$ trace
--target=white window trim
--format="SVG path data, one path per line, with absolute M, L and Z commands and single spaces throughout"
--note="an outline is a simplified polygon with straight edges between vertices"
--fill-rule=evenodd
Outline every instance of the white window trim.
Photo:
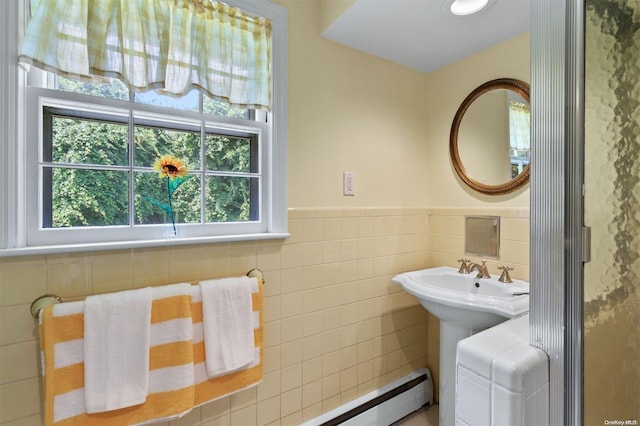
M 93 97 L 43 88 L 31 87 L 27 89 L 27 117 L 39 117 L 38 125 L 32 124 L 26 128 L 26 139 L 30 141 L 39 141 L 39 144 L 31 143 L 26 147 L 27 163 L 31 169 L 38 169 L 38 173 L 27 173 L 27 188 L 39 188 L 38 192 L 33 189 L 26 194 L 28 206 L 38 206 L 38 208 L 29 208 L 26 215 L 27 231 L 27 246 L 47 246 L 53 244 L 62 244 L 67 245 L 82 242 L 89 244 L 94 241 L 109 242 L 125 241 L 129 239 L 136 241 L 147 239 L 151 235 L 161 235 L 163 225 L 111 226 L 43 229 L 41 224 L 42 200 L 42 169 L 37 165 L 42 162 L 43 125 L 41 112 L 45 106 L 76 111 L 88 112 L 114 117 L 122 117 L 128 121 L 130 114 L 136 119 L 144 119 L 168 125 L 186 126 L 213 131 L 228 132 L 247 135 L 255 135 L 259 141 L 258 173 L 252 173 L 253 177 L 261 178 L 260 203 L 260 220 L 232 223 L 180 224 L 180 237 L 185 238 L 225 235 L 259 234 L 269 232 L 268 223 L 263 213 L 270 209 L 266 195 L 271 191 L 266 187 L 269 168 L 266 155 L 271 149 L 268 123 L 234 118 L 218 117 L 213 121 L 209 121 L 198 112 L 173 110 L 174 116 L 167 115 L 166 109 L 159 109 L 155 106 Z
M 267 165 L 264 176 L 266 181 L 268 213 L 264 219 L 267 226 L 266 232 L 243 234 L 196 237 L 182 237 L 170 239 L 119 241 L 114 242 L 27 246 L 27 221 L 26 202 L 28 189 L 26 167 L 27 127 L 35 124 L 30 119 L 27 124 L 26 95 L 26 71 L 16 62 L 27 19 L 28 0 L 2 0 L 0 4 L 0 37 L 4 40 L 0 53 L 0 93 L 7 94 L 0 106 L 0 208 L 0 257 L 69 252 L 224 242 L 281 239 L 287 238 L 286 162 L 287 146 L 287 9 L 266 0 L 225 0 L 228 4 L 270 19 L 273 24 L 272 29 L 273 67 L 272 108 L 274 120 L 267 126 L 271 136 L 271 147 L 264 152 Z

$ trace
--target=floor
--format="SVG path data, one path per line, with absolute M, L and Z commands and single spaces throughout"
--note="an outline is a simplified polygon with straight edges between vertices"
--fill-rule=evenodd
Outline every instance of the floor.
M 426 406 L 415 412 L 392 424 L 391 426 L 438 426 L 439 421 L 438 404 L 433 406 Z

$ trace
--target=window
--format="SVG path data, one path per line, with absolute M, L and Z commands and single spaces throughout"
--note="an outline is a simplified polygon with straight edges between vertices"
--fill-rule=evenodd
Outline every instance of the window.
M 225 233 L 229 229 L 242 229 L 244 234 L 258 234 L 267 230 L 261 213 L 264 209 L 264 151 L 269 145 L 269 131 L 264 114 L 230 107 L 226 104 L 214 101 L 205 102 L 206 96 L 195 90 L 180 99 L 152 92 L 132 93 L 117 80 L 101 85 L 93 85 L 47 75 L 45 81 L 54 82 L 45 88 L 29 87 L 29 116 L 38 117 L 40 125 L 27 132 L 27 139 L 38 140 L 37 149 L 30 152 L 27 163 L 38 168 L 29 174 L 37 177 L 40 190 L 29 194 L 28 203 L 37 214 L 29 217 L 28 240 L 39 245 L 82 240 L 121 241 L 136 235 L 147 239 L 162 238 L 166 223 L 177 223 L 181 238 Z M 153 164 L 163 155 L 170 155 L 184 162 L 188 169 L 188 178 L 168 198 L 168 178 L 159 178 Z M 209 110 L 229 117 L 203 112 Z
M 137 89 L 116 79 L 104 78 L 98 83 L 57 75 L 32 67 L 26 75 L 24 111 L 25 137 L 16 144 L 24 150 L 25 181 L 7 199 L 15 201 L 5 212 L 26 218 L 2 242 L 5 249 L 60 247 L 64 249 L 109 243 L 109 247 L 130 247 L 163 244 L 167 225 L 175 223 L 179 231 L 176 242 L 221 241 L 286 237 L 285 170 L 286 82 L 286 15 L 282 8 L 266 2 L 257 4 L 253 1 L 246 11 L 271 19 L 273 23 L 273 102 L 271 111 L 239 107 L 212 96 L 209 91 L 196 87 L 178 97 L 158 90 Z M 160 174 L 153 167 L 159 157 L 170 155 L 185 163 L 188 173 L 184 179 L 174 180 Z M 11 58 L 1 56 L 2 63 Z
M 530 162 L 530 109 L 527 103 L 518 101 L 511 100 L 508 102 L 509 120 L 510 142 L 511 176 L 513 178 L 518 176 Z

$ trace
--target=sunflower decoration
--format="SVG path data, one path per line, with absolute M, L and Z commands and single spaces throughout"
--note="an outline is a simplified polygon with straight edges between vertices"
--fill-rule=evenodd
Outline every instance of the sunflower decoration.
M 166 177 L 172 180 L 176 178 L 183 178 L 187 175 L 188 171 L 185 165 L 184 161 L 178 158 L 171 155 L 163 155 L 155 161 L 154 166 L 154 170 L 158 172 L 160 178 Z
M 168 196 L 168 204 L 162 203 L 150 197 L 150 201 L 163 209 L 170 217 L 173 227 L 173 235 L 177 237 L 177 231 L 175 223 L 175 216 L 172 204 L 172 198 L 173 194 L 179 187 L 183 183 L 192 176 L 187 174 L 189 173 L 184 161 L 171 155 L 163 155 L 155 161 L 153 168 L 158 173 L 158 177 L 162 179 L 166 179 L 166 184 Z

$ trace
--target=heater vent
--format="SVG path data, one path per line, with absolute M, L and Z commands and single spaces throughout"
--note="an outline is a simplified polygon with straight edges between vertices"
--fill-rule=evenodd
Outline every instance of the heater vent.
M 433 404 L 433 384 L 430 371 L 425 368 L 411 373 L 404 377 L 369 393 L 359 398 L 307 422 L 302 426 L 323 426 L 346 425 L 360 426 L 369 425 L 388 425 L 402 418 L 419 409 L 426 404 Z

